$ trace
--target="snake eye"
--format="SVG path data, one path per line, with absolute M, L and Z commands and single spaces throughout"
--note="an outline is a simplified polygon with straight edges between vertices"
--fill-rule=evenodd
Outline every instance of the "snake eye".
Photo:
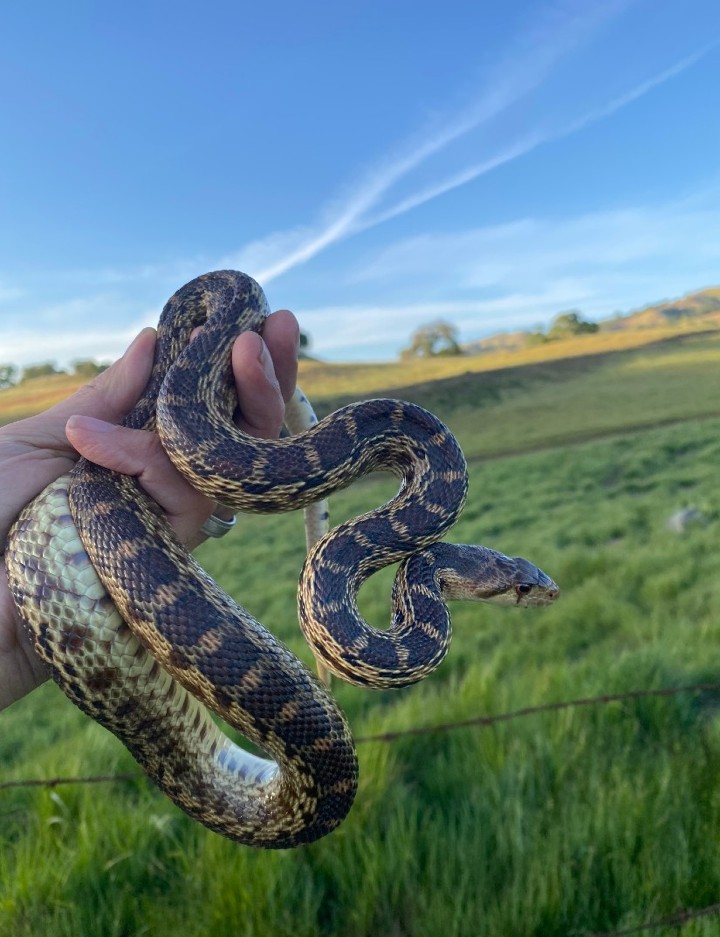
M 532 590 L 531 584 L 525 583 L 521 583 L 515 586 L 516 591 L 519 596 L 528 595 Z

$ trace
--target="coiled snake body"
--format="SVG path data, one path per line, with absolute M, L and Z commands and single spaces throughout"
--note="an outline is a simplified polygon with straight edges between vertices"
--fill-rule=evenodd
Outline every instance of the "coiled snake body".
M 248 845 L 282 848 L 309 842 L 335 829 L 350 809 L 357 787 L 357 759 L 346 720 L 327 690 L 288 649 L 214 584 L 182 546 L 137 481 L 81 460 L 72 473 L 47 488 L 19 516 L 6 543 L 6 563 L 13 596 L 37 650 L 68 697 L 116 734 L 168 796 L 204 825 Z M 298 603 L 302 628 L 318 660 L 343 679 L 367 686 L 400 686 L 420 680 L 443 659 L 451 635 L 444 597 L 491 599 L 522 605 L 545 604 L 557 596 L 556 584 L 532 564 L 481 547 L 438 543 L 460 513 L 467 490 L 466 464 L 457 442 L 440 421 L 419 406 L 383 398 L 347 406 L 299 435 L 278 440 L 253 439 L 239 431 L 231 420 L 236 404 L 229 349 L 240 330 L 261 331 L 268 310 L 263 293 L 253 279 L 229 270 L 198 277 L 169 299 L 159 322 L 155 365 L 143 397 L 124 422 L 131 427 L 157 430 L 173 462 L 200 491 L 238 511 L 281 512 L 312 504 L 374 469 L 389 469 L 403 478 L 400 492 L 387 505 L 337 527 L 310 551 L 301 578 Z M 394 589 L 395 609 L 389 631 L 377 631 L 362 620 L 356 605 L 357 589 L 373 571 L 401 560 Z M 271 756 L 267 759 L 247 754 L 217 729 L 206 709 L 214 712 Z M 189 333 L 204 326 L 192 343 Z

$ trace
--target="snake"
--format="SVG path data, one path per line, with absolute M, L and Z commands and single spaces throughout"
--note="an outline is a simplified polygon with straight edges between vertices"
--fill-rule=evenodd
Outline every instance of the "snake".
M 175 536 L 158 506 L 134 479 L 80 458 L 72 472 L 47 487 L 21 511 L 7 538 L 5 559 L 11 593 L 33 645 L 68 698 L 121 740 L 152 780 L 181 809 L 208 828 L 247 846 L 288 849 L 309 843 L 335 830 L 348 814 L 358 788 L 358 758 L 350 727 L 328 686 L 262 624 L 217 585 Z M 123 422 L 126 427 L 156 431 L 175 466 L 199 491 L 237 512 L 274 513 L 311 507 L 371 471 L 390 471 L 400 478 L 399 492 L 385 504 L 336 526 L 310 547 L 298 582 L 298 612 L 301 628 L 317 660 L 339 678 L 362 687 L 395 688 L 421 681 L 444 660 L 451 634 L 449 599 L 487 600 L 518 606 L 548 605 L 559 595 L 556 583 L 532 563 L 479 545 L 452 544 L 443 540 L 462 510 L 468 487 L 467 465 L 457 440 L 439 419 L 413 402 L 382 398 L 351 403 L 299 432 L 272 440 L 254 438 L 238 429 L 231 351 L 236 336 L 247 329 L 260 333 L 270 309 L 260 285 L 243 273 L 222 270 L 196 277 L 170 297 L 159 319 L 153 368 L 141 398 Z M 356 596 L 363 582 L 380 568 L 397 563 L 389 628 L 372 627 L 360 615 Z M 216 716 L 259 750 L 257 755 L 227 735 Z

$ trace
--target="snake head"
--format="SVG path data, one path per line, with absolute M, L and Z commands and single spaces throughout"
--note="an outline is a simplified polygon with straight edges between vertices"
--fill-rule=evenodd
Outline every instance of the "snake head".
M 452 544 L 443 543 L 435 545 L 429 549 L 435 552 L 437 576 L 444 598 L 452 599 L 483 601 L 522 607 L 529 607 L 549 605 L 556 600 L 559 594 L 559 587 L 549 576 L 531 562 L 521 557 L 509 557 L 499 552 L 480 545 Z
M 549 576 L 536 566 L 522 557 L 514 557 L 510 560 L 516 566 L 512 579 L 512 586 L 504 595 L 506 599 L 499 596 L 494 600 L 523 607 L 542 606 L 552 604 L 559 597 L 559 587 Z

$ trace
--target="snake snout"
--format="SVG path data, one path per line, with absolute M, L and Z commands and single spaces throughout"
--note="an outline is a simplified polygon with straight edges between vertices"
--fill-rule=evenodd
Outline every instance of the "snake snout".
M 521 557 L 515 557 L 514 560 L 517 565 L 517 570 L 515 586 L 515 592 L 517 599 L 517 604 L 521 606 L 539 606 L 551 604 L 559 597 L 560 590 L 557 584 L 545 573 L 533 564 Z

